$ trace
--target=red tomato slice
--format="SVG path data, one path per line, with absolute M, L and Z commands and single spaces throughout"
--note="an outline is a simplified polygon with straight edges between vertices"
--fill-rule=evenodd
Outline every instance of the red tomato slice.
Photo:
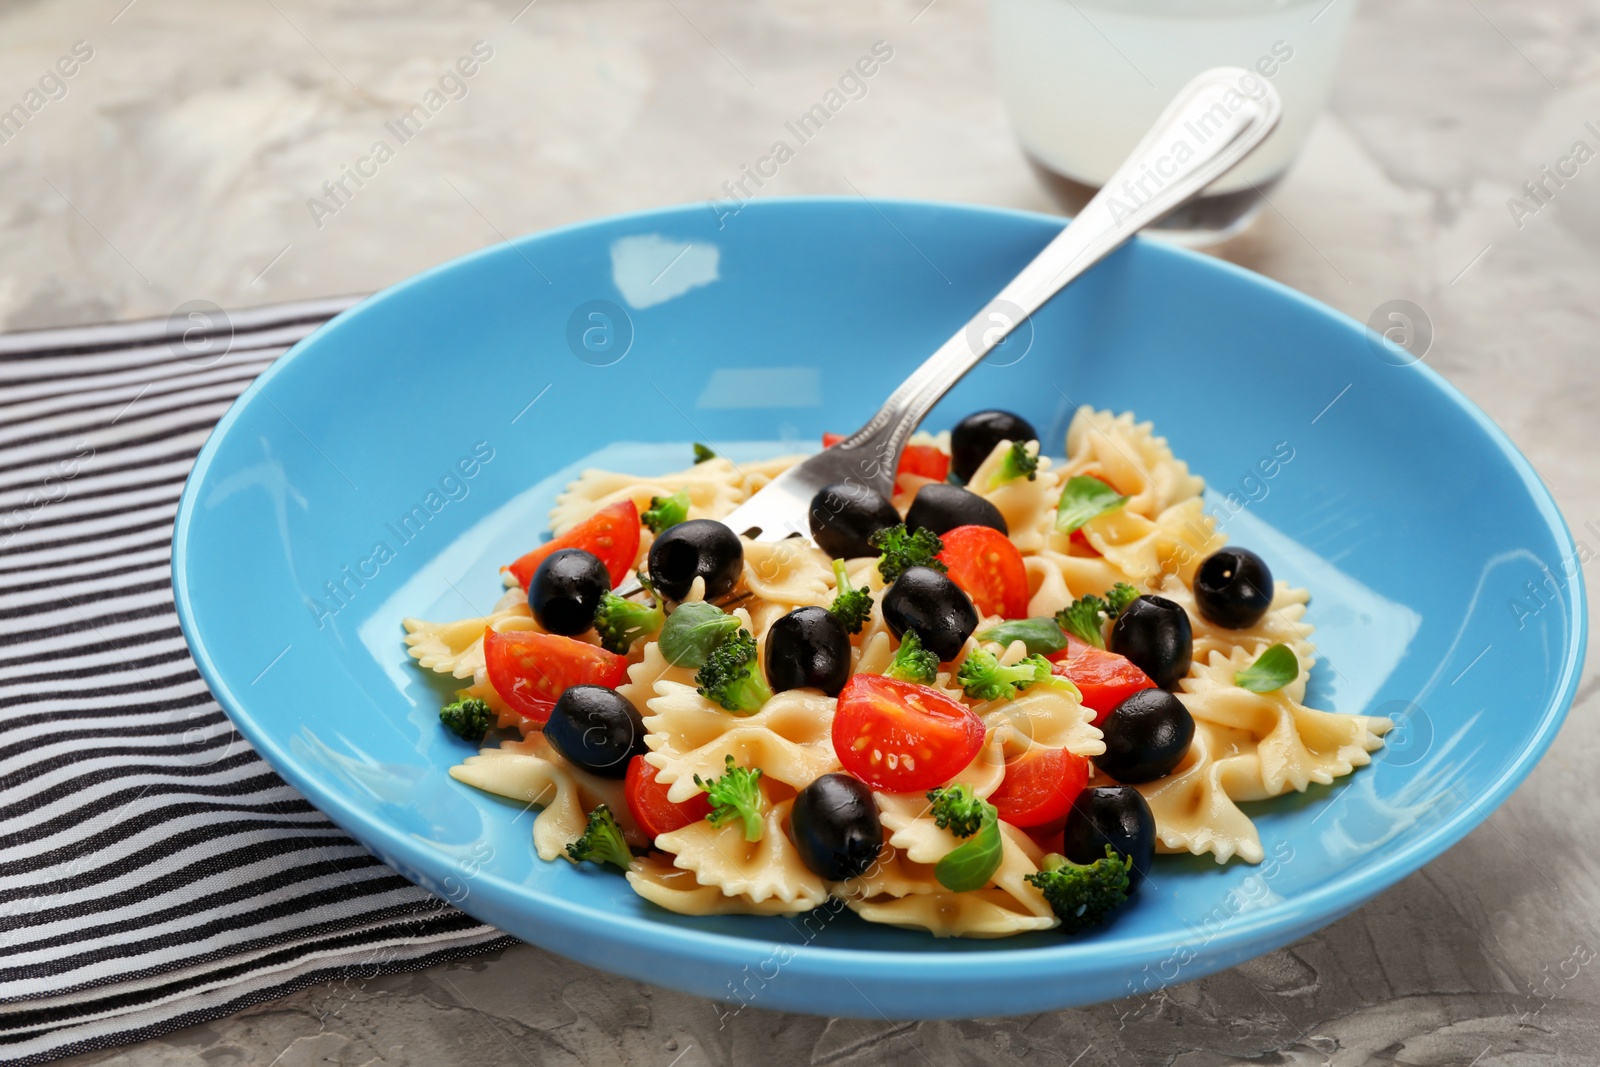
M 1149 688 L 1155 688 L 1155 683 L 1140 669 L 1123 656 L 1094 647 L 1069 636 L 1067 648 L 1048 657 L 1056 662 L 1053 673 L 1067 677 L 1080 689 L 1084 706 L 1096 711 L 1094 725 L 1099 726 L 1116 706 L 1133 693 Z
M 948 577 L 971 596 L 981 616 L 999 615 L 1005 618 L 1026 617 L 1028 601 L 1028 580 L 1020 552 L 1005 534 L 986 526 L 968 525 L 954 528 L 942 535 L 943 548 L 938 557 L 948 567 Z
M 988 799 L 998 810 L 1000 818 L 1018 827 L 1040 826 L 1064 818 L 1077 796 L 1087 784 L 1089 776 L 1089 761 L 1066 750 L 1034 747 L 1007 763 L 1002 784 Z
M 969 764 L 981 748 L 985 734 L 984 725 L 973 711 L 935 690 L 883 676 L 853 675 L 839 695 L 832 727 L 832 740 L 841 765 L 873 788 L 890 793 L 920 792 L 947 781 Z
M 528 630 L 500 632 L 487 630 L 484 646 L 488 677 L 495 690 L 511 708 L 526 718 L 542 724 L 547 720 L 556 701 L 567 688 L 584 683 L 616 688 L 627 680 L 627 658 L 571 638 Z
M 896 472 L 897 476 L 912 475 L 945 482 L 949 472 L 950 457 L 934 445 L 907 445 L 904 449 Z M 829 447 L 843 440 L 846 435 L 830 433 L 824 433 L 822 439 L 823 447 Z
M 646 762 L 643 756 L 635 756 L 630 763 L 625 777 L 625 794 L 629 809 L 635 822 L 652 843 L 660 835 L 674 831 L 706 817 L 712 810 L 707 794 L 701 792 L 683 803 L 674 803 L 668 799 L 668 785 L 656 781 L 657 768 Z
M 545 558 L 559 549 L 576 548 L 592 553 L 605 564 L 614 589 L 627 577 L 638 555 L 640 539 L 640 519 L 637 507 L 631 500 L 624 500 L 606 507 L 560 536 L 522 556 L 507 568 L 517 579 L 523 588 L 527 589 L 534 573 Z

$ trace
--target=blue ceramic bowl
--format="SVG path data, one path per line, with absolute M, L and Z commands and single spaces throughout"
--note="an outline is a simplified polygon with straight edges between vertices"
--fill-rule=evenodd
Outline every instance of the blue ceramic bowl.
M 1233 541 L 1261 550 L 1283 580 L 1309 587 L 1321 652 L 1311 692 L 1320 707 L 1393 716 L 1401 725 L 1374 764 L 1335 785 L 1251 806 L 1269 859 L 1259 867 L 1184 857 L 1160 860 L 1154 881 L 1112 925 L 1090 936 L 1029 935 L 999 942 L 943 940 L 822 911 L 806 920 L 677 917 L 642 901 L 614 873 L 537 860 L 519 808 L 456 783 L 445 772 L 472 750 L 437 725 L 442 688 L 407 659 L 399 619 L 478 615 L 500 592 L 497 568 L 541 540 L 555 493 L 585 465 L 654 472 L 683 467 L 696 440 L 737 459 L 814 447 L 822 432 L 854 429 L 911 368 L 963 323 L 1060 229 L 1059 218 L 930 203 L 808 199 L 756 201 L 721 223 L 704 206 L 662 210 L 577 225 L 490 248 L 419 275 L 344 313 L 270 367 L 227 413 L 197 459 L 176 519 L 173 580 L 184 632 L 210 688 L 260 753 L 315 805 L 406 876 L 507 932 L 604 970 L 761 1008 L 892 1018 L 1002 1015 L 1138 996 L 1224 968 L 1313 932 L 1422 866 L 1480 823 L 1532 769 L 1558 729 L 1580 675 L 1586 612 L 1571 536 L 1535 473 L 1495 425 L 1434 373 L 1330 309 L 1241 268 L 1138 240 L 1077 281 L 946 398 L 926 425 L 947 428 L 968 411 L 997 405 L 1025 414 L 1058 450 L 1074 406 L 1084 402 L 1149 418 L 1211 487 L 1209 503 Z

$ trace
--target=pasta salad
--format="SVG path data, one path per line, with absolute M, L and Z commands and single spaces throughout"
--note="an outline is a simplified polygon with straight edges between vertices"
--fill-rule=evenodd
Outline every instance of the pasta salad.
M 1261 862 L 1261 836 L 1239 805 L 1334 781 L 1368 762 L 1391 723 L 1381 718 L 1323 712 L 1303 703 L 1316 652 L 1304 614 L 1309 594 L 1275 581 L 1266 559 L 1226 542 L 1202 507 L 1203 484 L 1146 422 L 1083 407 L 1069 425 L 1063 462 L 1042 454 L 1034 427 L 1010 412 L 980 411 L 938 437 L 919 433 L 901 459 L 892 500 L 852 483 L 824 487 L 810 506 L 811 539 L 753 543 L 718 521 L 802 456 L 738 465 L 698 445 L 692 466 L 657 477 L 588 469 L 559 496 L 549 519 L 554 537 L 503 569 L 507 591 L 487 616 L 443 622 L 404 619 L 407 649 L 421 667 L 461 682 L 439 715 L 444 727 L 483 747 L 449 772 L 463 784 L 539 807 L 532 839 L 540 858 L 618 868 L 641 897 L 679 914 L 799 914 L 836 898 L 865 919 L 952 936 L 991 938 L 1056 927 L 1073 934 L 1114 917 L 1164 851 Z M 613 591 L 637 571 L 647 595 L 627 600 Z

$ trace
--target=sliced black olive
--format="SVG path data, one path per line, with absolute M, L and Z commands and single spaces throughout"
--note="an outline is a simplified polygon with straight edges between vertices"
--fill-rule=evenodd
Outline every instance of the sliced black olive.
M 966 640 L 976 628 L 979 618 L 970 598 L 951 579 L 931 568 L 918 566 L 909 568 L 900 575 L 884 594 L 882 601 L 883 617 L 897 639 L 910 629 L 916 630 L 924 647 L 934 652 L 942 662 L 947 662 L 959 654 Z
M 990 527 L 1009 535 L 1008 526 L 1001 512 L 991 503 L 975 493 L 957 486 L 929 482 L 918 491 L 906 515 L 906 525 L 911 531 L 924 527 L 940 535 L 959 526 L 977 525 Z
M 890 502 L 874 490 L 853 482 L 837 482 L 823 487 L 812 499 L 809 515 L 810 530 L 817 545 L 832 557 L 846 559 L 879 554 L 868 542 L 873 533 L 900 524 L 901 518 Z
M 1065 824 L 1062 854 L 1074 863 L 1087 864 L 1104 858 L 1107 844 L 1130 862 L 1130 893 L 1148 874 L 1155 852 L 1156 835 L 1153 815 L 1145 799 L 1130 785 L 1088 788 L 1081 791 L 1075 801 Z
M 640 714 L 631 702 L 614 690 L 602 686 L 585 684 L 568 687 L 558 699 L 543 729 L 545 739 L 571 763 L 598 776 L 617 779 L 625 777 L 630 761 L 648 750 L 645 741 L 646 731 Z
M 606 566 L 594 555 L 581 549 L 561 549 L 547 556 L 536 569 L 528 588 L 529 605 L 540 626 L 550 633 L 571 636 L 583 633 L 591 628 L 602 596 L 613 587 Z
M 726 525 L 715 520 L 695 519 L 676 524 L 655 539 L 648 555 L 649 574 L 655 589 L 668 599 L 680 600 L 689 595 L 695 577 L 705 578 L 705 599 L 712 600 L 730 593 L 740 576 L 743 562 L 743 546 L 737 535 Z
M 1195 730 L 1193 718 L 1177 696 L 1160 689 L 1146 689 L 1134 693 L 1119 703 L 1101 724 L 1106 751 L 1092 758 L 1096 768 L 1120 782 L 1134 784 L 1151 781 L 1171 773 L 1187 755 Z
M 770 687 L 774 692 L 802 688 L 819 689 L 829 696 L 837 696 L 849 678 L 851 671 L 851 647 L 848 634 L 840 621 L 826 609 L 807 605 L 794 610 L 776 620 L 767 631 L 765 645 L 766 673 Z
M 864 873 L 879 855 L 883 841 L 883 832 L 871 791 L 862 781 L 846 773 L 836 772 L 818 777 L 796 795 L 790 814 L 790 835 L 805 865 L 825 881 L 842 881 Z
M 1110 650 L 1125 657 L 1137 666 L 1161 688 L 1171 690 L 1188 673 L 1192 658 L 1192 625 L 1182 606 L 1162 597 L 1143 594 L 1130 603 L 1113 624 L 1109 644 Z
M 967 416 L 953 429 L 951 438 L 952 456 L 951 468 L 954 475 L 963 482 L 967 482 L 1000 441 L 1025 441 L 1038 440 L 1038 434 L 1029 422 L 1016 414 L 1001 410 L 985 410 Z
M 1218 626 L 1231 629 L 1247 629 L 1259 622 L 1270 608 L 1274 593 L 1274 581 L 1269 567 L 1259 555 L 1244 548 L 1229 547 L 1218 550 L 1202 562 L 1195 575 L 1194 590 L 1197 606 L 1202 617 Z

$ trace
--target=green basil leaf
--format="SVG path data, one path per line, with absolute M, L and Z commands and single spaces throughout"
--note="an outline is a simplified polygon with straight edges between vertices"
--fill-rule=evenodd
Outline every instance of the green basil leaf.
M 986 805 L 982 823 L 977 833 L 938 861 L 935 867 L 935 878 L 948 890 L 957 892 L 977 890 L 986 886 L 1000 865 L 1003 854 L 1003 839 L 998 827 L 997 809 L 992 805 Z
M 1063 533 L 1071 533 L 1101 514 L 1123 505 L 1129 498 L 1120 494 L 1100 480 L 1091 476 L 1079 475 L 1069 479 L 1060 497 L 1054 528 Z
M 1047 616 L 1006 621 L 977 635 L 980 641 L 990 641 L 1005 645 L 1017 640 L 1023 641 L 1029 654 L 1049 654 L 1059 651 L 1067 646 L 1066 635 L 1053 618 Z
M 1283 644 L 1274 644 L 1265 650 L 1250 667 L 1235 673 L 1235 685 L 1255 693 L 1268 693 L 1282 688 L 1296 679 L 1301 671 L 1295 652 Z
M 724 612 L 714 605 L 703 602 L 690 602 L 679 605 L 668 617 L 658 638 L 660 651 L 669 664 L 680 667 L 697 668 L 703 665 L 712 652 L 724 639 L 741 626 L 739 619 Z

